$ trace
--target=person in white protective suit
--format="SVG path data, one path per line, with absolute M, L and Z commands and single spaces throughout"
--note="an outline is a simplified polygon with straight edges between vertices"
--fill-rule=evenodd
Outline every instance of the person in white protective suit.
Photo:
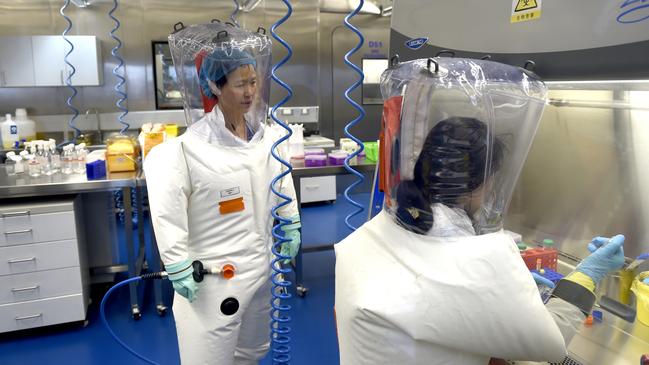
M 544 305 L 532 275 L 525 265 L 513 240 L 502 229 L 507 205 L 538 125 L 546 95 L 545 86 L 538 78 L 522 69 L 487 61 L 445 58 L 407 62 L 387 70 L 382 77 L 382 90 L 385 100 L 381 152 L 382 184 L 385 194 L 384 211 L 335 246 L 336 258 L 336 285 L 335 304 L 341 365 L 416 364 L 487 365 L 491 358 L 538 361 L 563 361 L 567 345 L 593 306 L 595 285 L 609 272 L 620 268 L 624 263 L 623 236 L 593 239 L 589 247 L 592 252 L 571 274 L 557 284 L 549 301 Z
M 207 24 L 188 27 L 170 36 L 170 46 L 183 93 L 188 120 L 201 115 L 199 105 L 211 100 L 216 106 L 190 125 L 185 133 L 153 148 L 144 163 L 153 225 L 161 258 L 176 292 L 173 304 L 181 364 L 256 364 L 267 354 L 270 339 L 269 318 L 271 294 L 270 280 L 273 241 L 271 208 L 283 201 L 270 191 L 271 180 L 285 170 L 270 154 L 271 146 L 281 135 L 264 125 L 268 107 L 268 85 L 271 42 L 266 36 L 219 24 Z M 280 209 L 277 213 L 293 223 L 283 227 L 290 240 L 281 247 L 282 259 L 288 260 L 294 257 L 300 244 L 298 211 L 291 176 L 287 175 L 276 186 L 278 190 L 294 200 Z M 198 285 L 192 278 L 194 260 L 199 260 L 208 268 L 234 267 L 234 277 L 208 275 Z

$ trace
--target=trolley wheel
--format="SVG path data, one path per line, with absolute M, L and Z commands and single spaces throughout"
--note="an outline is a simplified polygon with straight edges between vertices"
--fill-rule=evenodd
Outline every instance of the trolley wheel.
M 162 305 L 157 305 L 156 307 L 158 314 L 160 317 L 164 317 L 166 315 L 168 308 L 166 306 Z
M 308 288 L 305 287 L 301 285 L 300 285 L 296 287 L 297 295 L 300 297 L 305 297 L 308 292 Z
M 138 307 L 133 307 L 132 310 L 132 315 L 133 319 L 137 321 L 140 320 L 142 315 Z

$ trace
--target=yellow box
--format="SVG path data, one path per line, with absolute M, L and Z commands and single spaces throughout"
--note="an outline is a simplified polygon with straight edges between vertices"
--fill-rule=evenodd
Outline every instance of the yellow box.
M 107 145 L 106 159 L 109 172 L 113 172 L 136 171 L 136 144 L 129 136 L 117 136 L 108 140 Z

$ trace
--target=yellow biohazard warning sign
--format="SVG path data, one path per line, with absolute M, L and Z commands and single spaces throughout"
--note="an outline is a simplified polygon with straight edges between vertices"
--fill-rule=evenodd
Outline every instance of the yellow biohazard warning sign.
M 533 9 L 539 6 L 535 0 L 518 0 L 514 12 L 519 12 L 525 10 Z
M 515 23 L 539 19 L 541 15 L 542 0 L 513 0 L 512 4 L 511 23 Z

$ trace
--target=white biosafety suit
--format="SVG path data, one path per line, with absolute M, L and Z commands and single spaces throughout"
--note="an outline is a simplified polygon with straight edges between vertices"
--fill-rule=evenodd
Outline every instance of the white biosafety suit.
M 566 354 L 566 346 L 592 306 L 595 295 L 578 284 L 564 280 L 558 283 L 549 302 L 543 303 L 535 282 L 512 239 L 503 232 L 506 210 L 543 111 L 547 89 L 538 77 L 520 68 L 488 61 L 457 58 L 437 58 L 405 62 L 387 69 L 380 79 L 384 105 L 382 127 L 380 180 L 385 196 L 383 211 L 335 246 L 336 258 L 336 295 L 335 302 L 341 365 L 487 365 L 492 357 L 510 360 L 562 361 Z M 567 292 L 578 294 L 572 302 Z
M 280 136 L 275 131 L 260 124 L 248 123 L 255 136 L 248 142 L 237 139 L 225 126 L 220 108 L 216 107 L 209 114 L 189 127 L 186 133 L 153 148 L 144 162 L 153 224 L 162 261 L 167 264 L 190 260 L 200 260 L 207 267 L 231 264 L 236 268 L 235 275 L 230 281 L 215 275 L 205 275 L 194 303 L 179 295 L 174 296 L 173 309 L 182 364 L 244 365 L 257 363 L 269 349 L 270 271 L 272 237 L 271 232 L 272 220 L 270 209 L 280 201 L 269 189 L 270 181 L 284 169 L 270 154 L 271 146 Z M 298 214 L 293 183 L 289 173 L 281 182 L 281 192 L 293 198 L 293 202 L 277 212 L 284 217 L 291 217 Z M 235 298 L 240 305 L 233 315 L 222 314 L 221 305 L 227 298 Z
M 562 361 L 566 354 L 566 345 L 584 320 L 584 316 L 578 308 L 555 297 L 544 306 L 535 283 L 521 258 L 517 247 L 509 236 L 501 232 L 478 236 L 463 235 L 451 237 L 423 236 L 403 229 L 384 211 L 336 245 L 336 296 L 335 301 L 341 365 L 434 365 L 438 364 L 487 365 L 491 357 L 523 360 Z M 446 230 L 455 230 L 450 223 Z

